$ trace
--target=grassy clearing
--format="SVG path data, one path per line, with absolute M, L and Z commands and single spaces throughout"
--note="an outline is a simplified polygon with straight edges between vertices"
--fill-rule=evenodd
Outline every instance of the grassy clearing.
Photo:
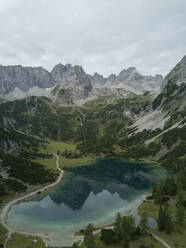
M 4 227 L 0 225 L 0 245 L 4 243 L 6 237 L 7 231 Z
M 186 246 L 186 218 L 184 218 L 184 223 L 182 226 L 177 224 L 176 221 L 175 214 L 176 216 L 176 207 L 175 200 L 173 197 L 172 200 L 170 202 L 170 211 L 172 218 L 174 226 L 174 231 L 170 234 L 166 234 L 163 232 L 161 232 L 157 229 L 152 231 L 158 236 L 168 243 L 171 247 L 180 248 L 185 248 Z M 153 201 L 154 200 L 146 200 L 145 202 L 140 205 L 138 212 L 140 214 L 142 214 L 143 211 L 148 216 L 150 216 L 156 219 L 158 218 L 159 205 L 154 204 Z M 186 196 L 186 191 L 185 194 Z
M 44 144 L 40 144 L 39 150 L 40 152 L 45 154 L 49 153 L 50 154 L 55 153 L 59 150 L 60 152 L 64 152 L 65 150 L 65 149 L 73 151 L 75 151 L 76 147 L 76 145 L 68 143 L 53 141 L 49 142 L 51 143 Z M 56 166 L 56 158 L 54 157 L 45 159 L 39 158 L 35 160 L 35 161 L 46 166 L 48 169 L 52 169 L 57 171 Z
M 160 232 L 156 230 L 154 233 L 155 233 L 165 241 L 169 244 L 172 246 L 170 247 L 181 248 L 185 248 L 186 246 L 186 226 L 181 227 L 175 226 L 175 231 L 171 234 L 170 235 Z
M 45 248 L 45 245 L 41 238 L 31 236 L 23 235 L 15 233 L 11 235 L 11 239 L 9 240 L 7 244 L 7 248 Z
M 144 212 L 147 216 L 157 219 L 158 217 L 159 206 L 155 204 L 154 205 L 154 200 L 145 200 L 140 206 L 139 205 L 138 212 L 141 216 Z
M 50 143 L 40 145 L 40 152 L 45 153 L 54 153 L 58 151 L 59 150 L 60 152 L 64 152 L 66 148 L 68 150 L 75 151 L 76 149 L 76 144 L 67 143 L 54 141 L 50 141 Z
M 48 154 L 54 153 L 58 151 L 63 152 L 66 150 L 69 150 L 73 152 L 76 150 L 76 146 L 77 145 L 68 143 L 52 141 L 48 144 L 41 144 L 39 148 L 40 152 L 45 154 L 50 153 Z M 59 160 L 60 167 L 70 167 L 72 166 L 86 164 L 92 161 L 93 159 L 90 157 L 72 158 L 66 158 L 60 155 L 60 162 Z M 36 161 L 44 165 L 48 168 L 50 169 L 57 170 L 56 167 L 56 159 L 55 157 L 51 157 L 53 158 L 45 159 L 39 158 L 34 161 Z
M 64 167 L 70 167 L 78 165 L 84 165 L 89 163 L 94 160 L 92 159 L 94 158 L 89 157 L 85 157 L 72 159 L 65 158 L 62 156 L 60 156 L 60 160 L 59 163 L 61 168 Z
M 47 158 L 44 159 L 40 158 L 39 158 L 35 160 L 34 161 L 44 165 L 45 166 L 49 169 L 51 169 L 57 171 L 58 171 L 56 167 L 56 159 L 54 156 L 50 158 L 45 159 Z

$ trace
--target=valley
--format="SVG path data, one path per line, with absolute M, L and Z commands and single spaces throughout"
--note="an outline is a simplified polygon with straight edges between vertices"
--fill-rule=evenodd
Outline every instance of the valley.
M 129 68 L 123 71 L 116 77 L 104 78 L 96 74 L 92 76 L 85 73 L 81 66 L 57 65 L 51 73 L 38 69 L 18 67 L 1 67 L 2 75 L 9 75 L 9 81 L 20 87 L 19 82 L 24 78 L 24 87 L 19 89 L 26 93 L 16 99 L 7 94 L 13 93 L 15 87 L 2 91 L 0 109 L 0 208 L 14 199 L 24 200 L 24 196 L 33 192 L 38 193 L 36 198 L 26 200 L 12 207 L 7 222 L 22 232 L 13 234 L 6 244 L 7 229 L 0 225 L 0 242 L 2 247 L 9 248 L 18 248 L 20 242 L 24 243 L 24 247 L 42 248 L 46 246 L 41 239 L 21 234 L 24 230 L 32 233 L 34 228 L 36 232 L 53 233 L 51 245 L 61 247 L 72 244 L 76 239 L 74 233 L 84 228 L 91 222 L 96 228 L 106 226 L 114 222 L 114 218 L 118 211 L 124 214 L 137 206 L 144 200 L 137 211 L 139 215 L 153 218 L 159 223 L 159 211 L 166 208 L 170 208 L 170 215 L 163 217 L 171 219 L 171 228 L 167 231 L 167 223 L 157 225 L 153 231 L 148 227 L 137 226 L 140 230 L 134 230 L 137 239 L 127 238 L 131 248 L 136 247 L 165 247 L 148 233 L 152 232 L 172 247 L 185 247 L 185 215 L 186 141 L 186 55 L 164 79 L 159 76 L 152 77 L 148 76 L 143 77 L 134 69 Z M 108 231 L 102 231 L 98 233 L 88 230 L 89 235 L 96 244 L 96 248 L 106 247 L 105 241 L 101 234 Z M 46 190 L 59 178 L 59 172 L 56 168 L 56 159 L 53 153 L 59 155 L 59 167 L 64 170 L 64 180 L 58 186 L 51 190 Z M 153 179 L 145 174 L 143 170 L 151 170 L 153 165 L 155 175 L 159 170 L 169 171 L 173 174 L 164 179 L 166 172 L 159 178 Z M 120 248 L 123 241 L 114 239 L 109 247 Z M 80 238 L 85 242 L 74 244 L 74 247 L 85 247 L 86 230 Z M 10 78 L 13 70 L 15 75 L 17 70 L 21 70 L 21 78 Z M 40 87 L 36 94 L 28 93 L 34 87 Z M 156 87 L 146 88 L 150 81 L 153 85 L 158 81 Z M 44 80 L 36 80 L 41 71 Z M 50 89 L 48 94 L 39 93 L 46 89 Z M 79 223 L 75 229 L 71 228 L 73 223 Z M 79 215 L 72 217 L 76 209 Z M 117 230 L 113 229 L 112 236 L 116 235 Z M 50 210 L 54 215 L 48 219 Z M 65 217 L 70 222 L 69 226 L 65 222 Z M 121 228 L 122 236 L 127 231 Z M 42 187 L 47 191 L 41 195 Z M 131 196 L 127 195 L 126 184 Z M 135 172 L 128 172 L 136 166 Z M 4 85 L 4 81 L 0 79 L 0 85 Z M 145 188 L 140 188 L 143 181 Z M 31 76 L 35 75 L 35 82 Z M 153 195 L 147 196 L 150 191 Z M 63 229 L 64 233 L 58 231 Z M 139 83 L 143 85 L 142 89 Z

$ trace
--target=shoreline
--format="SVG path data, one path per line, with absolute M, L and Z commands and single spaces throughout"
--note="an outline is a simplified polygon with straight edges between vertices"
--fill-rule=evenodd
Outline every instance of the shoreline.
M 57 179 L 54 183 L 48 185 L 40 189 L 34 191 L 22 196 L 12 200 L 4 205 L 0 214 L 0 222 L 3 227 L 8 230 L 7 235 L 7 237 L 4 243 L 4 248 L 6 248 L 6 245 L 11 236 L 12 233 L 17 233 L 30 236 L 39 237 L 43 240 L 47 248 L 48 244 L 48 238 L 47 238 L 45 233 L 31 233 L 33 232 L 27 233 L 28 232 L 19 231 L 15 229 L 8 225 L 7 221 L 8 219 L 8 215 L 11 210 L 12 207 L 17 203 L 35 195 L 42 192 L 47 190 L 55 186 L 60 183 L 62 179 L 64 174 L 64 170 L 62 170 L 59 166 L 59 157 L 56 153 L 52 154 L 56 157 L 56 166 L 60 173 Z
M 9 213 L 10 213 L 12 207 L 17 203 L 27 199 L 30 197 L 32 197 L 38 193 L 44 193 L 44 192 L 60 183 L 64 175 L 64 170 L 59 167 L 59 157 L 57 154 L 53 154 L 56 158 L 56 166 L 59 171 L 60 171 L 60 174 L 55 182 L 42 188 L 29 193 L 23 196 L 17 198 L 5 204 L 0 214 L 0 221 L 3 226 L 8 230 L 7 237 L 5 244 L 9 240 L 12 233 L 16 233 L 30 236 L 37 237 L 41 238 L 47 247 L 50 243 L 52 241 L 49 236 L 50 236 L 50 232 L 24 232 L 23 230 L 19 230 L 9 226 L 7 222 Z M 143 197 L 136 206 L 125 212 L 120 212 L 122 216 L 131 216 L 135 217 L 137 214 L 138 209 L 141 204 L 145 201 L 147 197 L 150 193 L 146 193 L 148 194 L 144 196 Z M 113 227 L 113 222 L 112 220 L 110 224 L 103 225 L 99 227 L 99 225 L 96 229 L 95 232 L 99 232 L 102 228 L 104 228 L 108 229 Z M 79 240 L 82 240 L 82 235 L 75 234 L 79 232 L 79 230 L 75 233 L 74 234 L 74 238 L 73 242 L 78 240 L 76 239 L 79 238 Z M 6 248 L 6 244 L 4 247 Z

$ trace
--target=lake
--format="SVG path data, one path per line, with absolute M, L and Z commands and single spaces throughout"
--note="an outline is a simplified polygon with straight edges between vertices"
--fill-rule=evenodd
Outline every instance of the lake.
M 77 166 L 73 168 L 66 168 L 66 174 L 61 183 L 55 188 L 44 196 L 40 196 L 28 201 L 19 203 L 13 207 L 9 214 L 8 219 L 9 225 L 19 230 L 23 230 L 27 232 L 43 232 L 48 233 L 51 240 L 50 246 L 67 246 L 72 244 L 75 237 L 73 233 L 85 227 L 88 223 L 92 223 L 97 227 L 112 223 L 117 212 L 121 212 L 123 214 L 127 213 L 136 207 L 146 196 L 152 189 L 154 182 L 166 176 L 167 172 L 165 169 L 158 167 L 141 163 L 137 163 L 115 158 L 107 159 L 97 160 L 85 166 Z

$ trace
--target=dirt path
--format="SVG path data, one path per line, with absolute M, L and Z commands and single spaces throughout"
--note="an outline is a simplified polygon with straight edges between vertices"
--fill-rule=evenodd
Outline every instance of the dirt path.
M 35 195 L 55 186 L 60 183 L 61 180 L 63 176 L 64 171 L 59 167 L 59 157 L 57 154 L 53 154 L 56 158 L 56 166 L 59 171 L 60 171 L 60 175 L 59 176 L 55 182 L 38 190 L 32 192 L 28 194 L 13 200 L 6 204 L 3 208 L 0 215 L 0 221 L 3 227 L 4 227 L 8 230 L 7 237 L 4 243 L 4 248 L 7 248 L 7 243 L 10 238 L 12 233 L 17 232 L 18 232 L 8 225 L 7 221 L 8 213 L 12 207 L 14 205 L 19 202 L 24 200 Z M 23 232 L 19 232 L 19 233 L 24 234 L 36 236 L 38 236 L 42 238 L 44 238 L 44 236 L 39 234 L 35 234 Z
M 161 243 L 167 248 L 171 248 L 172 247 L 168 244 L 162 239 L 155 234 L 151 232 L 149 232 L 155 239 Z

